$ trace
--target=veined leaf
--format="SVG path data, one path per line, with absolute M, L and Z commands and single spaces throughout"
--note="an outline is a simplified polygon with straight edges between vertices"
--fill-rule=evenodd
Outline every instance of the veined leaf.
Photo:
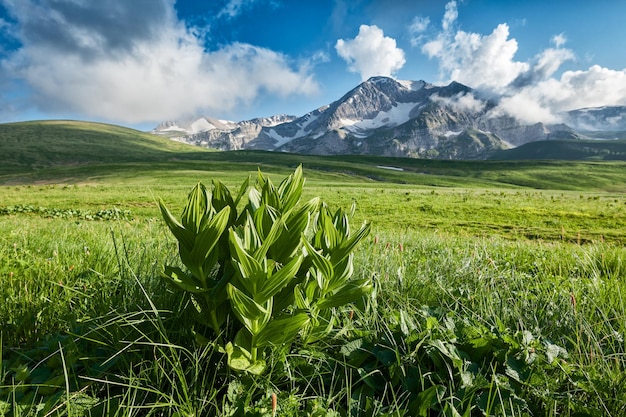
M 264 240 L 270 232 L 272 227 L 277 220 L 280 216 L 276 209 L 263 203 L 252 215 L 253 225 L 262 241 Z
M 282 218 L 278 218 L 274 223 L 271 228 L 269 232 L 265 237 L 261 245 L 254 253 L 254 258 L 258 260 L 265 258 L 270 247 L 275 243 L 285 227 Z
M 281 182 L 278 188 L 278 194 L 281 201 L 281 205 L 280 209 L 284 212 L 293 208 L 298 202 L 301 196 L 304 183 L 304 179 L 302 171 L 302 165 L 299 165 L 293 174 Z
M 187 198 L 187 203 L 183 211 L 181 218 L 181 223 L 186 229 L 191 231 L 196 235 L 199 231 L 201 222 L 207 212 L 208 204 L 208 200 L 207 191 L 205 187 L 202 183 L 198 182 L 192 189 Z
M 267 178 L 265 184 L 261 190 L 262 198 L 262 204 L 268 205 L 276 208 L 280 210 L 281 208 L 281 202 L 277 192 L 273 184 L 269 178 Z
M 265 318 L 268 314 L 268 309 L 263 307 L 236 287 L 229 283 L 227 287 L 228 294 L 231 301 L 231 307 L 241 322 L 253 334 L 259 331 L 258 324 L 259 320 L 265 321 Z
M 310 308 L 310 304 L 308 300 L 306 298 L 301 288 L 301 285 L 297 285 L 294 289 L 294 298 L 295 296 L 296 307 L 299 309 L 305 310 Z
M 225 347 L 228 359 L 227 360 L 228 365 L 231 369 L 248 372 L 255 375 L 260 375 L 266 367 L 265 361 L 263 360 L 252 361 L 252 357 L 250 352 L 240 346 L 236 346 L 229 342 Z
M 348 239 L 340 242 L 339 247 L 334 250 L 331 256 L 333 263 L 339 263 L 352 252 L 358 243 L 370 233 L 371 224 L 366 223 L 353 235 Z
M 316 297 L 316 293 L 317 295 L 321 289 L 318 284 L 318 283 L 314 281 L 310 281 L 307 285 L 305 290 L 306 298 L 307 302 L 310 303 L 314 302 L 318 297 Z
M 165 205 L 162 199 L 159 199 L 159 205 L 162 216 L 166 224 L 180 244 L 187 248 L 190 252 L 193 249 L 194 237 L 193 233 L 185 229 L 183 225 L 172 215 Z
M 238 266 L 240 267 L 243 278 L 249 278 L 247 279 L 257 278 L 259 273 L 267 274 L 266 270 L 263 265 L 247 252 L 244 247 L 244 243 L 236 233 L 231 229 L 229 232 L 229 238 L 231 249 L 231 255 L 232 259 L 238 262 Z
M 332 279 L 329 280 L 327 284 L 327 290 L 330 292 L 334 291 L 337 288 L 347 283 L 353 274 L 353 260 L 352 262 L 353 255 L 351 252 L 344 260 L 337 264 L 337 263 L 333 265 L 333 271 L 334 273 Z
M 319 253 L 313 248 L 309 242 L 303 239 L 306 250 L 308 255 L 312 261 L 314 266 L 321 272 L 322 277 L 317 277 L 319 286 L 324 292 L 327 290 L 327 286 L 326 282 L 331 280 L 334 272 L 333 267 L 330 261 Z M 320 282 L 320 278 L 323 278 L 324 282 Z
M 191 256 L 195 263 L 199 265 L 203 264 L 206 257 L 215 247 L 218 243 L 228 224 L 231 209 L 227 205 L 208 222 L 196 237 L 194 247 L 192 251 Z
M 340 234 L 341 236 L 346 237 L 350 235 L 349 219 L 342 209 L 338 209 L 333 218 L 333 223 L 336 229 Z
M 256 212 L 261 205 L 262 203 L 262 196 L 260 192 L 256 189 L 255 188 L 251 188 L 248 195 L 249 203 L 248 205 L 250 209 L 249 211 L 252 213 Z
M 292 341 L 309 320 L 308 314 L 303 313 L 299 313 L 292 316 L 285 317 L 274 320 L 268 323 L 262 331 L 260 331 L 256 339 L 256 343 L 258 347 L 270 345 L 279 346 L 283 345 Z
M 246 212 L 246 219 L 244 224 L 236 229 L 234 230 L 241 239 L 242 247 L 249 253 L 253 253 L 261 244 L 261 239 L 255 227 L 253 219 L 249 212 Z
M 224 184 L 216 180 L 212 180 L 212 186 L 211 205 L 215 211 L 221 211 L 225 206 L 230 208 L 229 224 L 234 224 L 237 218 L 237 207 L 235 202 L 229 190 Z
M 234 200 L 234 206 L 236 207 L 239 203 L 241 199 L 246 192 L 249 186 L 250 178 L 248 177 L 247 179 L 243 181 L 238 193 Z
M 320 209 L 318 220 L 318 230 L 316 234 L 317 236 L 316 247 L 329 250 L 337 246 L 340 241 L 340 236 L 336 229 L 331 215 L 327 206 L 324 203 Z
M 180 268 L 176 267 L 166 266 L 164 272 L 161 276 L 169 283 L 180 289 L 193 293 L 201 293 L 206 292 L 210 290 L 210 288 L 203 288 L 198 282 L 188 275 L 183 272 Z
M 285 228 L 269 252 L 273 258 L 286 263 L 288 259 L 292 258 L 302 245 L 300 239 L 302 234 L 306 232 L 311 222 L 311 216 L 315 211 L 319 205 L 319 198 L 314 198 L 297 210 L 291 210 L 285 214 Z
M 269 276 L 258 294 L 258 301 L 263 302 L 277 294 L 280 291 L 294 278 L 303 260 L 303 256 L 300 255 L 289 262 L 276 272 L 270 276 Z
M 355 301 L 359 298 L 367 294 L 371 289 L 371 285 L 368 279 L 353 281 L 335 292 L 334 294 L 319 301 L 317 305 L 320 310 L 332 308 L 341 306 Z

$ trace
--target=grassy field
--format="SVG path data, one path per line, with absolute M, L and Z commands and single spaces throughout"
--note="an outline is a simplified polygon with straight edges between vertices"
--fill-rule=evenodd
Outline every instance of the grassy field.
M 65 156 L 45 160 L 32 147 L 30 156 L 1 166 L 0 180 L 0 415 L 187 416 L 273 416 L 272 398 L 275 394 L 277 416 L 480 416 L 484 415 L 619 416 L 626 414 L 626 169 L 621 162 L 473 162 L 427 161 L 365 157 L 328 158 L 251 152 L 211 153 L 176 144 L 162 153 L 158 145 L 146 163 L 137 148 L 96 150 L 116 154 L 101 161 L 81 145 L 80 162 Z M 266 371 L 257 376 L 230 370 L 214 334 L 201 332 L 190 314 L 188 294 L 169 288 L 160 277 L 164 265 L 179 263 L 176 241 L 162 222 L 156 200 L 161 197 L 178 217 L 189 191 L 199 180 L 208 185 L 216 178 L 235 190 L 245 177 L 256 178 L 258 166 L 277 183 L 302 162 L 307 180 L 302 201 L 319 196 L 333 208 L 357 206 L 352 226 L 371 221 L 372 231 L 354 254 L 354 279 L 371 278 L 373 291 L 364 301 L 334 309 L 335 330 L 317 342 L 296 341 L 290 348 L 273 350 Z M 72 143 L 67 127 L 60 137 Z

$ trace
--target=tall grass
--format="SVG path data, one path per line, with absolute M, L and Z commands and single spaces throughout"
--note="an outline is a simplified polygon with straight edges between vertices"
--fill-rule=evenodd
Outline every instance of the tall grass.
M 375 276 L 376 292 L 372 299 L 336 313 L 341 325 L 333 336 L 313 345 L 300 344 L 270 360 L 268 372 L 259 377 L 232 374 L 215 344 L 192 333 L 184 306 L 190 300 L 166 287 L 158 277 L 163 264 L 175 262 L 176 247 L 158 222 L 140 221 L 79 222 L 20 216 L 3 218 L 0 245 L 2 287 L 2 354 L 0 414 L 13 415 L 272 415 L 271 394 L 277 394 L 279 415 L 539 415 L 622 415 L 626 410 L 626 362 L 624 336 L 626 332 L 624 248 L 607 243 L 580 245 L 565 241 L 513 241 L 502 238 L 475 238 L 429 231 L 379 232 L 356 254 L 357 276 Z

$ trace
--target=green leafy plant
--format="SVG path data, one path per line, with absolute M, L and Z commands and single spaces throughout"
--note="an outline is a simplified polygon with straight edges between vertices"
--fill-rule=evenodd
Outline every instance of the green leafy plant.
M 333 332 L 335 309 L 358 300 L 371 291 L 370 279 L 353 280 L 353 252 L 356 246 L 370 231 L 369 225 L 365 224 L 353 234 L 348 223 L 354 211 L 339 210 L 333 215 L 328 207 L 317 198 L 300 205 L 304 180 L 301 166 L 277 186 L 259 170 L 256 183 L 248 192 L 248 202 L 238 211 L 241 201 L 249 187 L 249 180 L 244 181 L 235 196 L 220 182 L 214 180 L 210 191 L 200 182 L 190 192 L 180 221 L 173 216 L 161 200 L 159 204 L 165 222 L 178 241 L 180 259 L 186 270 L 176 266 L 166 266 L 163 277 L 170 285 L 190 293 L 197 320 L 220 337 L 230 368 L 257 374 L 266 368 L 265 354 L 289 346 L 298 335 L 306 342 L 312 342 Z

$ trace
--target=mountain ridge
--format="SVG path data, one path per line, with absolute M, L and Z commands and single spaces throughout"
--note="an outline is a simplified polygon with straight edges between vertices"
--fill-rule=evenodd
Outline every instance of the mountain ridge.
M 615 130 L 626 130 L 626 107 L 610 107 L 567 112 L 563 118 L 575 127 L 566 124 L 522 123 L 513 116 L 498 114 L 493 111 L 498 105 L 497 99 L 482 98 L 477 90 L 454 81 L 444 86 L 438 86 L 422 81 L 399 81 L 389 77 L 377 76 L 364 81 L 333 102 L 298 117 L 282 115 L 223 124 L 227 129 L 220 128 L 208 118 L 200 119 L 196 126 L 208 123 L 212 127 L 201 132 L 187 131 L 175 138 L 180 141 L 221 150 L 251 149 L 322 155 L 347 154 L 393 156 L 441 159 L 485 159 L 502 150 L 514 148 L 531 142 L 554 139 L 566 139 L 571 140 L 589 138 L 580 126 L 599 126 L 611 122 Z M 156 127 L 151 133 L 163 135 L 167 130 Z

